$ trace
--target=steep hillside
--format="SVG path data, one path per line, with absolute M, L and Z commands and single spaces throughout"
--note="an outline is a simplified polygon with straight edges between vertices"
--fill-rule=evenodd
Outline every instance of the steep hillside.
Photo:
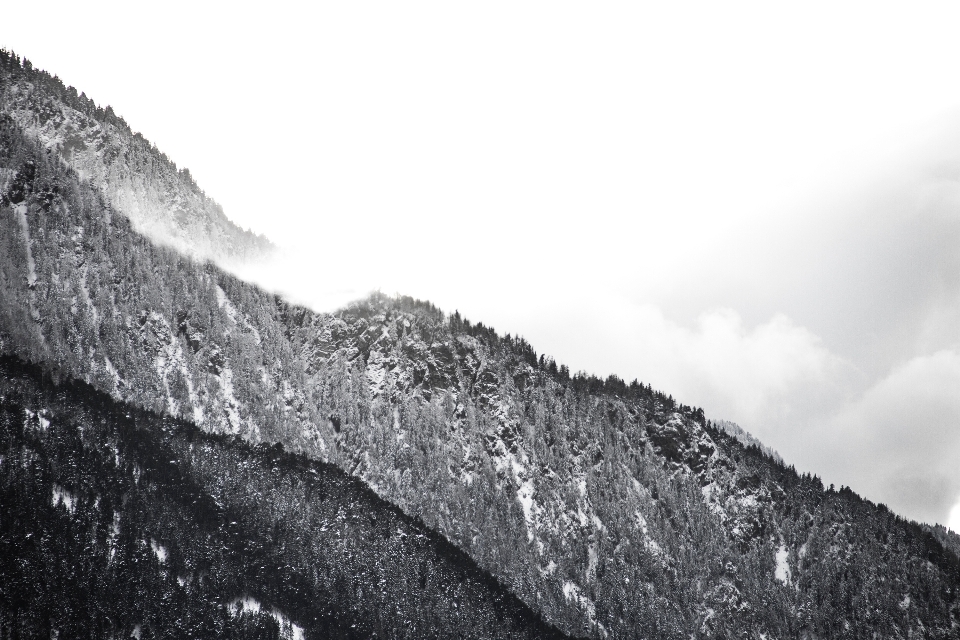
M 253 447 L 232 439 L 201 434 L 195 427 L 119 404 L 81 383 L 54 385 L 35 368 L 7 356 L 0 359 L 0 575 L 0 634 L 6 637 L 102 637 L 397 638 L 562 638 L 447 540 L 374 495 L 367 487 L 331 466 L 285 452 L 279 447 Z
M 444 534 L 530 606 L 567 632 L 615 638 L 760 637 L 953 637 L 960 619 L 956 536 L 910 523 L 844 489 L 824 488 L 817 478 L 799 474 L 687 407 L 641 383 L 574 375 L 524 342 L 410 299 L 374 296 L 336 314 L 315 314 L 147 240 L 105 200 L 103 193 L 35 144 L 17 120 L 0 117 L 0 165 L 9 177 L 0 208 L 0 349 L 43 364 L 54 375 L 85 380 L 116 399 L 196 423 L 206 432 L 239 436 L 253 443 L 282 443 L 286 450 L 331 463 L 366 482 L 377 494 Z
M 236 263 L 258 258 L 273 250 L 265 238 L 240 229 L 227 218 L 220 207 L 200 190 L 186 169 L 180 169 L 138 133 L 132 132 L 129 126 L 109 108 L 102 109 L 72 87 L 67 87 L 57 78 L 34 68 L 30 63 L 4 51 L 0 51 L 0 114 L 8 115 L 17 123 L 30 142 L 76 171 L 82 180 L 88 181 L 102 193 L 113 209 L 128 217 L 136 230 L 155 241 L 200 259 L 213 259 L 223 264 Z M 0 174 L 0 189 L 10 175 Z

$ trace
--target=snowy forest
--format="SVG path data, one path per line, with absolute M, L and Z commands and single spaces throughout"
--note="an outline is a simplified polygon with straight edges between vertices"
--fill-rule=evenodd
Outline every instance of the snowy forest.
M 0 318 L 2 441 L 0 445 L 0 637 L 66 636 L 413 637 L 529 637 L 654 638 L 725 637 L 954 637 L 960 621 L 960 537 L 940 527 L 921 525 L 790 466 L 739 430 L 640 382 L 573 372 L 525 341 L 411 298 L 374 294 L 336 313 L 318 314 L 246 283 L 209 258 L 252 259 L 270 248 L 266 240 L 235 228 L 191 179 L 111 112 L 5 51 L 0 56 Z M 170 231 L 176 242 L 157 242 L 154 236 Z M 185 204 L 171 213 L 164 205 L 171 198 Z M 154 195 L 132 205 L 137 189 Z M 205 228 L 194 248 L 183 246 Z

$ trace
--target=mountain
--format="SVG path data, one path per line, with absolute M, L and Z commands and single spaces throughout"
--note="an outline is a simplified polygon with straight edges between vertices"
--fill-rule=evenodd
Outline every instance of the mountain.
M 274 249 L 266 238 L 240 229 L 227 218 L 220 207 L 200 190 L 187 169 L 180 169 L 109 108 L 100 108 L 84 94 L 64 85 L 57 77 L 35 69 L 27 60 L 21 61 L 14 55 L 2 50 L 0 54 L 0 111 L 17 123 L 31 145 L 39 147 L 45 154 L 54 155 L 76 172 L 81 179 L 97 188 L 112 208 L 128 218 L 136 230 L 153 240 L 200 260 L 213 259 L 223 264 L 241 263 L 267 255 Z M 0 187 L 10 178 L 10 174 L 0 174 Z
M 843 488 L 825 488 L 817 477 L 797 473 L 742 432 L 641 383 L 571 373 L 521 340 L 409 298 L 374 295 L 334 314 L 316 314 L 239 280 L 210 262 L 201 263 L 144 236 L 101 187 L 77 171 L 66 158 L 37 144 L 24 116 L 0 115 L 0 166 L 7 176 L 0 205 L 0 351 L 37 364 L 58 381 L 80 380 L 119 402 L 198 427 L 206 434 L 262 446 L 280 444 L 289 456 L 333 465 L 456 546 L 533 611 L 564 632 L 598 638 L 761 637 L 954 637 L 960 624 L 958 537 L 946 530 L 913 524 Z M 296 547 L 317 532 L 307 515 L 293 511 L 283 520 L 304 533 Z M 270 485 L 244 481 L 233 486 L 237 495 L 263 493 Z M 182 448 L 170 453 L 175 464 L 188 466 Z

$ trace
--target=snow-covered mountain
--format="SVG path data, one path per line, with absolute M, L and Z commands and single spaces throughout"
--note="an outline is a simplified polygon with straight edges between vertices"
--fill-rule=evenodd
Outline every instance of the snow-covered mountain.
M 332 315 L 314 313 L 150 240 L 100 185 L 36 141 L 33 118 L 0 114 L 0 170 L 5 175 L 0 210 L 0 351 L 39 363 L 58 378 L 82 380 L 117 400 L 194 423 L 205 431 L 264 444 L 280 443 L 288 451 L 335 465 L 455 544 L 532 609 L 567 633 L 611 638 L 688 637 L 952 637 L 960 623 L 960 563 L 956 535 L 911 523 L 845 489 L 825 488 L 816 477 L 798 473 L 733 425 L 708 421 L 702 413 L 640 383 L 571 373 L 525 342 L 412 299 L 372 296 Z

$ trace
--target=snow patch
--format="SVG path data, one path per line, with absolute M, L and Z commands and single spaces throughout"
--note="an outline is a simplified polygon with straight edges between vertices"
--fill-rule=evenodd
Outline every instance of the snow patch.
M 152 539 L 150 542 L 150 546 L 153 551 L 157 557 L 159 562 L 162 564 L 166 562 L 168 556 L 168 552 L 165 547 L 164 547 Z
M 791 570 L 787 561 L 788 556 L 788 552 L 785 546 L 781 544 L 776 553 L 776 561 L 775 578 L 786 586 L 791 583 Z
M 217 299 L 218 307 L 224 310 L 231 321 L 235 324 L 237 324 L 238 311 L 226 295 L 223 289 L 218 285 L 215 286 L 215 294 Z
M 156 350 L 154 358 L 154 368 L 163 386 L 167 396 L 167 411 L 174 416 L 179 415 L 180 411 L 179 401 L 172 394 L 170 384 L 170 375 L 178 372 L 185 383 L 187 391 L 187 402 L 194 420 L 198 425 L 203 423 L 203 414 L 183 351 L 170 326 L 166 319 L 156 312 L 150 312 L 142 322 L 142 338 L 153 345 Z
M 108 357 L 104 356 L 104 368 L 107 373 L 113 380 L 113 384 L 114 392 L 117 392 L 119 389 L 120 377 L 119 373 L 112 363 Z
M 304 640 L 304 629 L 292 622 L 289 618 L 276 608 L 272 608 L 268 613 L 278 622 L 280 629 L 280 636 L 286 640 Z M 228 610 L 234 615 L 239 615 L 242 613 L 250 613 L 255 614 L 260 613 L 263 607 L 256 599 L 248 595 L 236 599 L 227 605 Z
M 120 512 L 114 512 L 113 517 L 113 521 L 111 525 L 107 540 L 109 551 L 109 557 L 111 562 L 115 556 L 117 548 L 117 544 L 120 534 Z
M 223 395 L 224 399 L 224 413 L 230 426 L 231 432 L 235 434 L 240 432 L 241 420 L 239 410 L 240 404 L 235 395 L 233 383 L 233 371 L 226 366 L 218 377 Z
M 592 543 L 588 545 L 588 564 L 586 570 L 586 578 L 588 582 L 592 581 L 595 577 L 598 563 L 598 555 L 596 543 Z
M 26 204 L 19 204 L 13 209 L 16 216 L 24 238 L 27 263 L 27 279 L 28 285 L 32 288 L 36 283 L 37 279 L 35 262 L 32 253 L 31 242 L 29 230 L 29 223 L 26 216 L 28 209 Z
M 383 393 L 385 383 L 387 376 L 387 364 L 383 355 L 378 351 L 374 349 L 370 353 L 368 357 L 365 373 L 368 383 L 368 385 L 371 396 L 376 397 Z
M 52 491 L 52 506 L 56 507 L 62 503 L 70 514 L 75 513 L 75 506 L 76 502 L 73 494 L 59 485 L 55 484 L 54 483 Z
M 708 607 L 706 609 L 706 613 L 700 627 L 700 632 L 703 634 L 707 634 L 710 632 L 709 621 L 715 617 L 715 609 Z M 760 634 L 761 640 L 766 640 L 766 639 L 763 633 Z
M 598 531 L 602 532 L 606 530 L 606 528 L 601 519 L 595 514 L 593 514 L 592 519 L 594 526 Z
M 713 481 L 701 488 L 703 500 L 708 509 L 716 515 L 723 521 L 727 520 L 728 516 L 726 512 L 720 504 L 722 497 L 722 491 L 715 481 Z
M 256 327 L 252 324 L 246 316 L 235 307 L 221 287 L 217 284 L 215 291 L 218 307 L 224 310 L 233 325 L 241 326 L 253 335 L 256 344 L 260 345 L 262 341 L 260 334 Z
M 648 524 L 644 517 L 639 511 L 635 511 L 635 517 L 643 539 L 643 544 L 653 557 L 664 563 L 666 554 L 664 553 L 662 547 L 648 534 Z
M 527 467 L 529 460 L 525 451 L 518 447 L 508 447 L 501 437 L 497 437 L 491 447 L 490 455 L 498 474 L 511 475 L 517 487 L 516 495 L 522 509 L 529 543 L 536 539 L 537 517 L 541 510 L 534 497 L 536 490 L 532 476 Z M 515 426 L 509 419 L 509 408 L 505 403 L 501 402 L 497 405 L 496 414 L 500 419 L 503 429 L 511 429 Z
M 520 503 L 522 508 L 527 529 L 528 541 L 532 542 L 535 536 L 534 532 L 535 526 L 534 518 L 535 512 L 535 504 L 533 499 L 534 491 L 534 486 L 531 479 L 526 479 L 522 483 L 517 491 L 517 498 Z

